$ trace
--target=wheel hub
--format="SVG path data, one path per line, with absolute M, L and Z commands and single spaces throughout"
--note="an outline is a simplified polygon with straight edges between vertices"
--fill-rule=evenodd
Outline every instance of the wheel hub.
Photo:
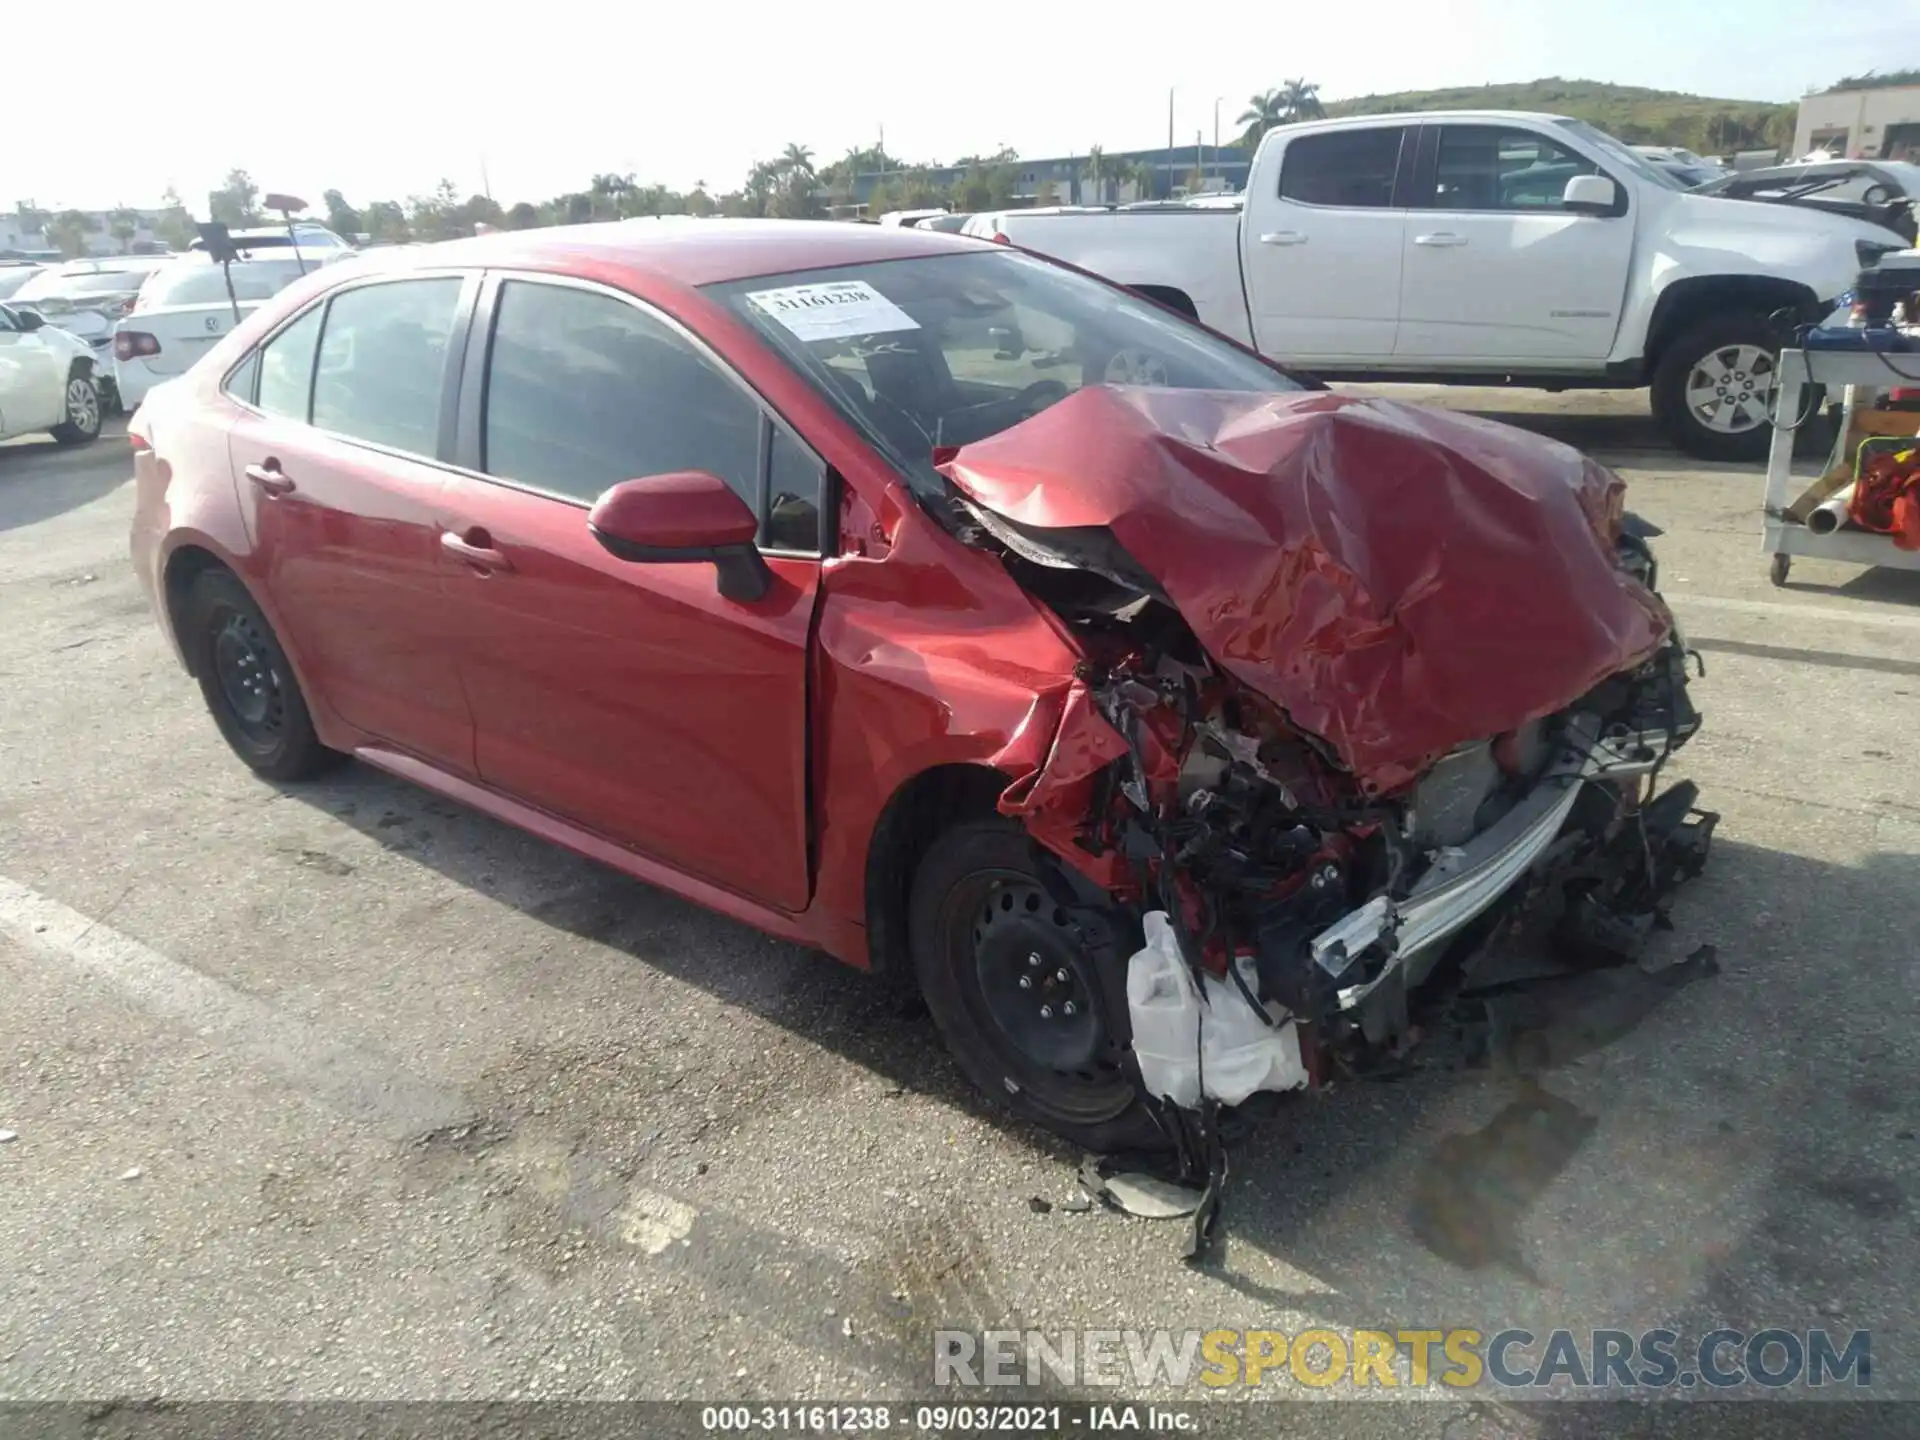
M 1774 356 L 1759 347 L 1745 344 L 1721 347 L 1700 358 L 1691 369 L 1685 388 L 1685 401 L 1697 421 L 1706 428 L 1726 435 L 1745 432 L 1770 422 L 1776 370 Z
M 1106 1040 L 1093 979 L 1073 928 L 1064 911 L 1035 883 L 1021 881 L 996 884 L 989 892 L 976 915 L 972 932 L 977 979 L 990 1017 L 1017 1050 L 1036 1065 L 1062 1074 L 1085 1070 L 1102 1053 Z

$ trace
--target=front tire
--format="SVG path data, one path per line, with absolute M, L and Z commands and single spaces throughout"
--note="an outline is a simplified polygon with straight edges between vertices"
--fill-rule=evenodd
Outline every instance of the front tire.
M 1651 377 L 1650 402 L 1655 419 L 1679 449 L 1703 459 L 1740 462 L 1765 460 L 1773 437 L 1780 337 L 1768 316 L 1754 311 L 1705 317 L 1676 336 L 1658 360 Z
M 65 420 L 52 428 L 51 433 L 56 442 L 63 445 L 75 445 L 93 442 L 99 436 L 103 422 L 101 397 L 98 385 L 83 364 L 76 363 L 70 371 L 65 392 Z
M 236 576 L 223 569 L 209 569 L 196 577 L 188 598 L 183 634 L 193 670 L 210 713 L 232 749 L 253 771 L 275 781 L 297 781 L 315 776 L 344 758 L 320 743 L 294 672 L 266 617 Z
M 1118 925 L 1057 900 L 1064 882 L 1046 873 L 1053 863 L 1013 821 L 997 818 L 958 825 L 933 843 L 916 873 L 910 901 L 909 940 L 915 971 L 928 1008 L 957 1062 L 983 1094 L 1078 1146 L 1098 1152 L 1164 1149 L 1169 1143 L 1143 1102 L 1128 1057 L 1124 979 L 1127 951 Z

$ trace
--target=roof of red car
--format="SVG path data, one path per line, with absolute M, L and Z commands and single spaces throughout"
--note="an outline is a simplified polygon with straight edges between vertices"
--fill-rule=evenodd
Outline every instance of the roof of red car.
M 582 262 L 626 266 L 690 286 L 789 272 L 912 257 L 977 251 L 986 242 L 936 231 L 828 221 L 697 218 L 677 216 L 501 233 L 400 251 L 417 264 L 478 263 L 562 268 Z

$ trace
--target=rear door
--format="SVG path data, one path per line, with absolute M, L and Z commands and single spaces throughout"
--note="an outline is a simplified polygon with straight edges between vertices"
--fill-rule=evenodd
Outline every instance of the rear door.
M 786 911 L 803 910 L 809 895 L 806 753 L 808 644 L 819 573 L 825 468 L 709 350 L 664 316 L 623 293 L 581 283 L 528 277 L 496 281 L 483 305 L 462 388 L 461 459 L 471 473 L 451 479 L 441 497 L 449 542 L 443 574 L 463 620 L 457 655 L 475 718 L 479 775 L 488 785 L 682 870 Z M 722 477 L 762 516 L 761 545 L 776 580 L 764 599 L 744 604 L 722 598 L 711 563 L 637 564 L 614 559 L 589 534 L 586 511 L 603 489 L 624 479 L 698 469 Z
M 1541 131 L 1519 125 L 1446 124 L 1426 127 L 1406 239 L 1402 313 L 1396 359 L 1451 364 L 1479 361 L 1585 368 L 1604 361 L 1612 349 L 1632 259 L 1635 221 L 1626 189 L 1613 177 L 1620 202 L 1617 213 L 1602 216 L 1567 212 L 1560 196 L 1573 175 L 1604 173 L 1597 163 Z
M 1393 354 L 1399 318 L 1406 214 L 1398 192 L 1404 166 L 1410 176 L 1414 127 L 1393 125 L 1336 129 L 1287 139 L 1271 192 L 1249 195 L 1242 222 L 1243 269 L 1257 349 L 1277 360 L 1304 364 L 1377 361 Z
M 479 281 L 456 274 L 411 274 L 337 289 L 285 324 L 228 380 L 228 390 L 248 409 L 229 434 L 234 480 L 266 585 L 311 682 L 345 721 L 379 740 L 459 773 L 473 773 L 472 724 L 453 656 L 455 624 L 442 587 L 437 499 L 448 473 L 437 460 L 451 431 L 452 385 Z

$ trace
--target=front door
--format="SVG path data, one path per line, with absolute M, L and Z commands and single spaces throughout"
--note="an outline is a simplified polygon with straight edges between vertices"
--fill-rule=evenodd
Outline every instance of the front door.
M 1395 354 L 1399 361 L 1450 363 L 1479 360 L 1588 369 L 1608 359 L 1617 332 L 1632 258 L 1635 222 L 1622 187 L 1620 214 L 1578 214 L 1565 211 L 1560 200 L 1568 178 L 1601 172 L 1599 165 L 1542 133 L 1506 125 L 1438 125 L 1432 157 L 1423 156 L 1406 238 L 1401 324 Z
M 1412 146 L 1413 127 L 1391 126 L 1337 130 L 1290 139 L 1283 148 L 1277 194 L 1249 196 L 1242 221 L 1244 274 L 1257 349 L 1283 362 L 1338 364 L 1383 359 L 1393 353 L 1402 293 L 1402 256 L 1407 214 L 1396 206 L 1396 183 L 1403 145 Z
M 444 522 L 443 583 L 464 617 L 459 665 L 475 719 L 478 771 L 487 785 L 680 869 L 777 908 L 799 912 L 810 899 L 806 778 L 808 647 L 819 572 L 819 514 L 823 467 L 716 361 L 664 319 L 617 292 L 558 281 L 507 279 L 497 289 L 482 397 L 474 394 L 473 453 L 466 464 L 492 478 L 453 477 L 439 497 Z M 750 604 L 723 599 L 711 563 L 637 564 L 614 559 L 591 536 L 585 519 L 592 499 L 621 479 L 700 469 L 722 477 L 763 517 L 761 544 L 776 578 L 768 595 Z
M 266 342 L 228 388 L 248 408 L 229 435 L 234 480 L 256 553 L 256 566 L 309 680 L 345 721 L 392 745 L 461 774 L 473 774 L 473 726 L 454 659 L 454 616 L 442 585 L 438 497 L 448 473 L 437 462 L 452 340 L 470 306 L 462 276 L 436 276 L 347 287 L 308 309 Z

